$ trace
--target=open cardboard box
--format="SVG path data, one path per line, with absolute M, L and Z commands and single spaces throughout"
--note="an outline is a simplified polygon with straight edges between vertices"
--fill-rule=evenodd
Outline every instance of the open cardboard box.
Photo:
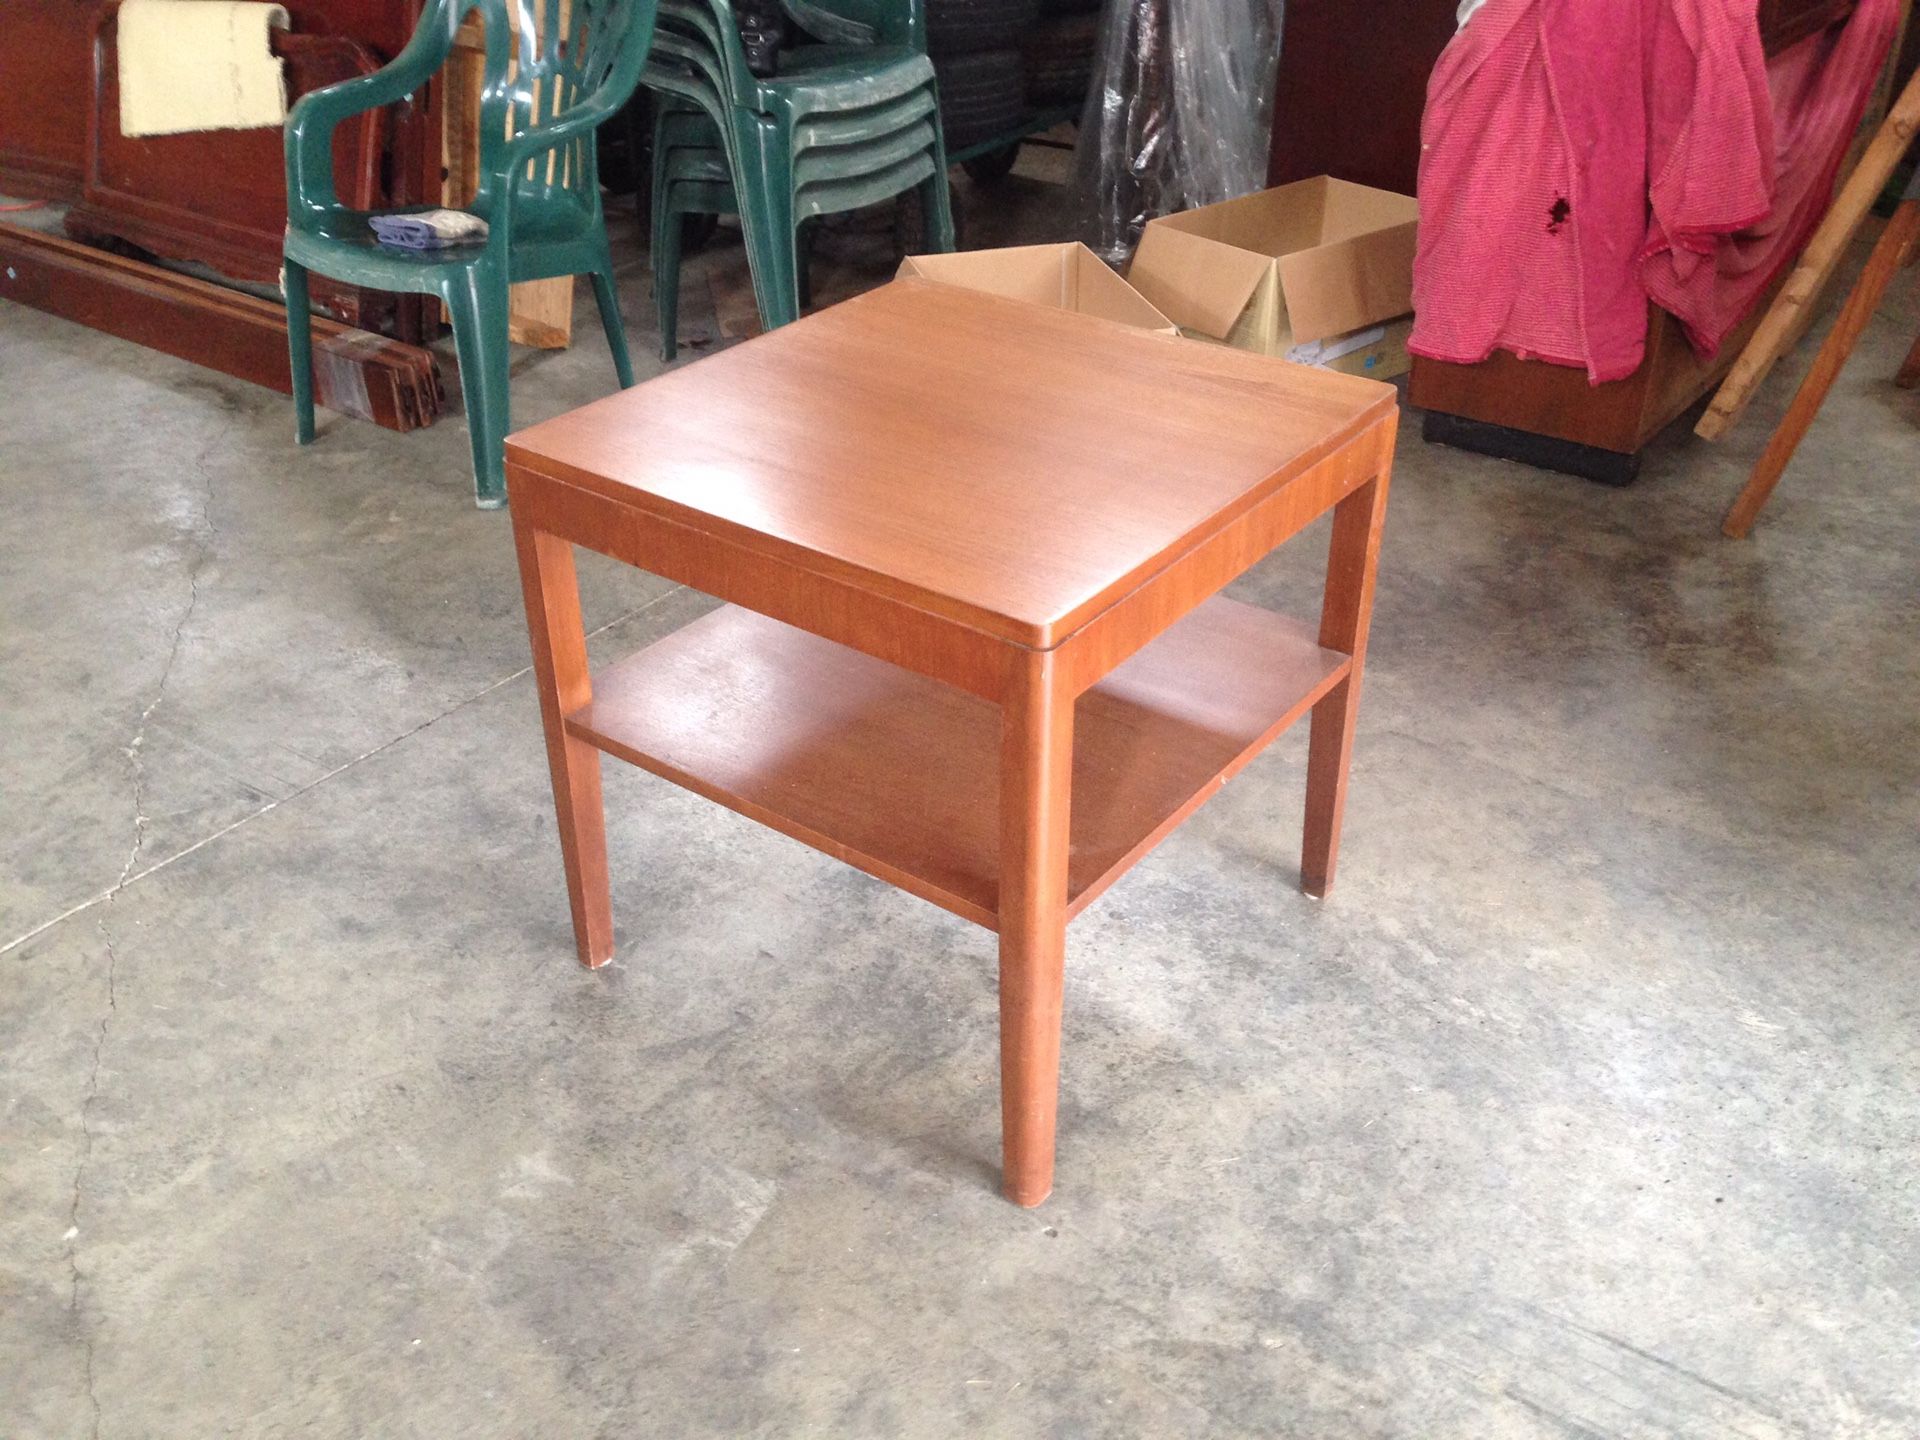
M 1323 176 L 1148 222 L 1128 276 L 1134 289 L 1191 336 L 1380 379 L 1404 373 L 1410 365 L 1404 344 L 1411 329 L 1411 288 L 1419 206 L 1414 198 Z
M 909 257 L 903 261 L 897 276 L 920 278 L 1036 304 L 1075 311 L 1171 335 L 1178 333 L 1175 326 L 1083 244 L 1071 242 Z

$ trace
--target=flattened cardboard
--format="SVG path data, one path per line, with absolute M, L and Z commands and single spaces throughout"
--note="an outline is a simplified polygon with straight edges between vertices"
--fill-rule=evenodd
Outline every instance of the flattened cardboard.
M 1148 222 L 1128 277 L 1133 286 L 1188 334 L 1270 354 L 1400 319 L 1411 311 L 1411 274 L 1419 211 L 1415 199 L 1324 176 Z
M 1064 243 L 906 257 L 897 274 L 1086 314 L 1170 335 L 1178 333 L 1175 325 L 1081 243 Z

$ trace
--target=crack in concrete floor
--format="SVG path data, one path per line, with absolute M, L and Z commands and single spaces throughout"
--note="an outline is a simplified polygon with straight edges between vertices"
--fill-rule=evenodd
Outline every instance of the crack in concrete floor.
M 485 685 L 399 735 L 356 755 L 283 797 L 271 801 L 135 873 L 125 874 L 114 884 L 0 944 L 0 955 L 8 954 L 65 922 L 117 897 L 122 890 L 162 870 L 268 814 L 287 805 L 368 760 L 386 752 L 499 689 L 532 674 L 530 664 Z M 676 586 L 643 604 L 624 612 L 586 633 L 589 639 L 640 616 L 679 593 L 684 587 Z
M 153 697 L 139 716 L 139 728 L 127 752 L 136 765 L 136 836 L 125 866 L 113 885 L 85 902 L 46 921 L 0 947 L 0 955 L 99 905 L 111 908 L 124 890 L 196 851 L 312 791 L 366 761 L 388 751 L 497 690 L 531 674 L 530 664 L 490 683 L 388 741 L 362 752 L 287 796 L 269 803 L 134 874 L 133 869 L 141 851 L 144 837 L 139 799 L 142 776 L 137 754 L 147 721 L 164 698 L 165 686 L 181 649 L 183 633 L 198 602 L 198 571 L 205 562 L 205 552 L 188 568 L 194 590 L 174 630 L 170 651 Z M 106 951 L 106 1003 L 93 1044 L 88 1079 L 79 1105 L 80 1154 L 74 1174 L 65 1243 L 70 1279 L 69 1312 L 83 1355 L 86 1395 L 91 1408 L 93 1440 L 101 1434 L 102 1413 L 94 1381 L 95 1340 L 83 1310 L 84 1273 L 79 1260 L 84 1183 L 94 1144 L 91 1116 L 101 1092 L 101 1072 L 110 1028 L 117 1009 L 118 952 L 105 912 L 95 922 Z M 588 632 L 588 639 L 624 624 L 672 598 L 684 587 L 675 586 L 641 605 L 635 606 Z M 212 486 L 210 475 L 206 499 L 211 502 Z

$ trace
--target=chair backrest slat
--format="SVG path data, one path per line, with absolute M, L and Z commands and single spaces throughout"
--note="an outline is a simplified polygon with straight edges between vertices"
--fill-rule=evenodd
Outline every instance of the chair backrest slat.
M 506 145 L 524 135 L 535 134 L 563 119 L 578 106 L 594 100 L 613 80 L 635 73 L 653 34 L 655 0 L 472 0 L 464 9 L 478 12 L 486 29 L 485 72 L 481 95 L 479 186 L 485 195 L 506 184 L 520 193 L 557 197 L 568 194 L 589 205 L 597 194 L 597 167 L 592 137 L 574 138 L 532 156 L 510 176 L 504 173 Z

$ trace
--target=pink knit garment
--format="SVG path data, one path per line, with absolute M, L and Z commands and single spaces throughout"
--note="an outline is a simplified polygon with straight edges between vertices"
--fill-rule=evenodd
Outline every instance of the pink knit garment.
M 1751 0 L 1488 0 L 1445 51 L 1429 83 L 1420 178 L 1421 234 L 1413 281 L 1417 318 L 1409 349 L 1433 359 L 1474 364 L 1498 350 L 1587 369 L 1592 384 L 1631 376 L 1643 359 L 1650 299 L 1675 312 L 1698 350 L 1710 355 L 1807 238 L 1831 191 L 1834 174 L 1897 25 L 1898 0 L 1862 0 L 1851 22 L 1765 61 Z

